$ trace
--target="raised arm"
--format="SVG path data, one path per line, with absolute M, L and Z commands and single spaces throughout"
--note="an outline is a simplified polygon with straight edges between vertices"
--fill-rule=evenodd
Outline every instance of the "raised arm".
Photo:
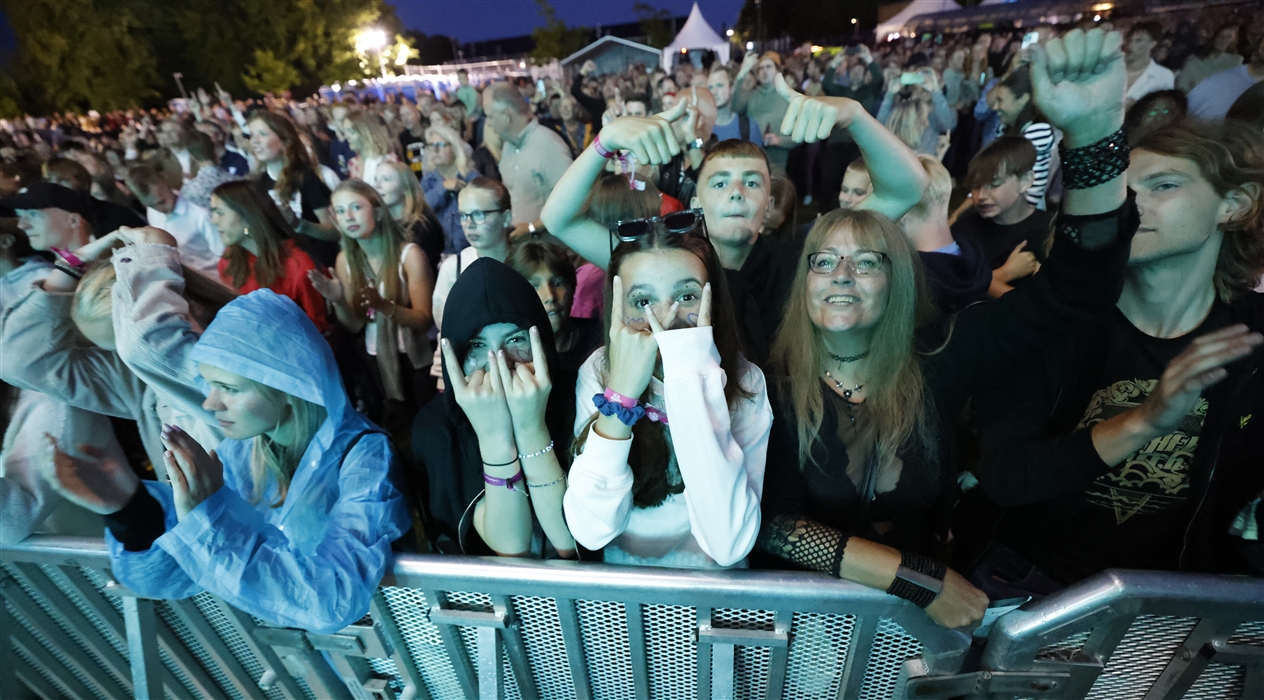
M 599 145 L 607 154 L 627 150 L 639 164 L 664 165 L 682 150 L 670 123 L 684 116 L 687 105 L 683 98 L 672 110 L 650 117 L 620 117 L 603 128 L 593 144 L 586 148 L 564 173 L 547 200 L 540 217 L 546 229 L 582 257 L 604 270 L 608 265 L 614 241 L 608 228 L 587 216 L 585 206 L 588 194 L 605 167 L 607 158 L 598 152 Z
M 781 126 L 781 132 L 796 142 L 812 142 L 827 138 L 835 125 L 848 129 L 869 167 L 874 192 L 861 204 L 861 208 L 877 211 L 895 222 L 919 202 L 930 181 L 916 155 L 876 119 L 868 114 L 858 102 L 846 98 L 808 97 L 794 91 L 778 76 L 776 86 L 779 95 L 790 104 Z

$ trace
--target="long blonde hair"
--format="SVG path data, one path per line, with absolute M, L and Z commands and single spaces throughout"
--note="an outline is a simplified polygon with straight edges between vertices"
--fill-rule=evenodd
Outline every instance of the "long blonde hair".
M 398 140 L 392 139 L 384 121 L 378 115 L 364 111 L 350 115 L 347 119 L 349 129 L 355 132 L 359 140 L 360 147 L 364 151 L 356 154 L 362 158 L 366 158 L 391 154 L 399 155 Z
M 894 96 L 892 107 L 885 124 L 890 131 L 906 145 L 916 152 L 921 148 L 923 136 L 929 125 L 931 105 L 928 91 L 915 85 L 903 89 Z
M 441 124 L 433 124 L 423 133 L 428 142 L 432 136 L 444 140 L 453 149 L 454 163 L 460 176 L 465 177 L 474 170 L 472 160 L 473 150 L 466 141 L 462 139 L 453 128 Z
M 246 379 L 268 402 L 274 405 L 286 404 L 291 413 L 281 426 L 289 433 L 283 443 L 263 433 L 252 439 L 250 470 L 253 484 L 250 500 L 253 505 L 260 502 L 269 475 L 278 483 L 278 497 L 271 507 L 277 508 L 284 504 L 293 475 L 299 465 L 308 446 L 328 415 L 324 407 L 252 380 Z
M 419 181 L 408 165 L 401 162 L 393 161 L 379 164 L 379 173 L 389 171 L 397 178 L 403 199 L 403 207 L 404 215 L 397 222 L 400 226 L 405 228 L 411 226 L 414 222 L 426 219 L 429 207 Z
M 384 254 L 379 273 L 383 287 L 383 298 L 400 304 L 406 307 L 411 307 L 398 274 L 403 246 L 407 239 L 404 229 L 391 215 L 388 207 L 374 188 L 362 181 L 353 179 L 342 182 L 330 198 L 345 190 L 365 199 L 373 210 L 374 236 L 382 236 L 385 240 Z M 341 247 L 346 257 L 352 289 L 361 290 L 366 284 L 366 271 L 372 271 L 358 240 L 342 232 Z
M 829 357 L 822 335 L 810 319 L 807 296 L 808 256 L 822 249 L 835 232 L 849 231 L 860 248 L 883 252 L 889 257 L 887 305 L 873 333 L 864 382 L 870 391 L 864 405 L 875 427 L 877 463 L 888 464 L 909 439 L 917 440 L 933 456 L 934 426 L 925 404 L 927 398 L 921 367 L 914 351 L 914 331 L 930 300 L 919 259 L 901 229 L 884 216 L 865 210 L 837 210 L 821 216 L 809 233 L 797 265 L 791 293 L 771 351 L 771 363 L 793 412 L 798 434 L 798 460 L 801 469 L 814 460 L 811 449 L 819 439 L 825 412 L 822 379 Z

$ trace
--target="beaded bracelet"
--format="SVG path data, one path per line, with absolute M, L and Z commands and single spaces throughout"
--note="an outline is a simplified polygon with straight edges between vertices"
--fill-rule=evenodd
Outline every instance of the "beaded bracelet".
M 940 562 L 915 552 L 901 551 L 901 565 L 897 569 L 896 577 L 886 591 L 888 594 L 908 600 L 922 608 L 929 606 L 943 589 L 943 580 L 947 572 L 947 567 Z
M 535 452 L 524 454 L 521 453 L 517 455 L 518 460 L 524 460 L 542 456 L 550 452 L 554 449 L 554 442 L 550 441 L 548 445 L 544 448 Z
M 564 481 L 568 478 L 564 473 L 561 477 L 552 481 L 540 484 L 534 484 L 528 483 L 526 484 L 528 488 L 543 488 L 555 485 Z
M 1079 148 L 1068 148 L 1064 140 L 1059 145 L 1064 188 L 1079 190 L 1091 188 L 1113 180 L 1123 174 L 1130 164 L 1130 150 L 1122 127 L 1117 131 L 1105 138 L 1087 146 Z

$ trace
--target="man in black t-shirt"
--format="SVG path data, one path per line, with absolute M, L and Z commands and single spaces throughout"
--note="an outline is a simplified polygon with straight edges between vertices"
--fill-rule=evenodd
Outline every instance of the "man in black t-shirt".
M 1252 291 L 1256 272 L 1264 267 L 1264 175 L 1264 140 L 1259 133 L 1222 124 L 1182 123 L 1143 137 L 1132 151 L 1127 183 L 1135 193 L 1139 221 L 1119 302 L 1047 355 L 1044 365 L 994 393 L 984 388 L 976 398 L 983 455 L 979 470 L 981 488 L 966 495 L 954 530 L 975 567 L 970 579 L 993 597 L 1049 592 L 1110 567 L 1264 574 L 1264 553 L 1256 529 L 1256 506 L 1264 492 L 1264 312 L 1264 295 Z M 1006 508 L 998 520 L 974 519 L 991 504 Z
M 1024 197 L 1034 182 L 1033 168 L 1037 155 L 1035 148 L 1025 137 L 999 137 L 977 154 L 970 164 L 966 182 L 971 191 L 973 207 L 959 217 L 952 227 L 953 237 L 958 240 L 968 240 L 982 249 L 994 272 L 988 295 L 996 298 L 1011 290 L 1024 279 L 1035 273 L 1046 258 L 1046 248 L 1052 233 L 1050 212 L 1038 210 Z
M 400 124 L 405 128 L 398 135 L 407 162 L 414 173 L 419 177 L 423 169 L 423 159 L 425 143 L 425 131 L 428 126 L 427 122 L 415 104 L 405 99 L 400 106 L 399 111 Z

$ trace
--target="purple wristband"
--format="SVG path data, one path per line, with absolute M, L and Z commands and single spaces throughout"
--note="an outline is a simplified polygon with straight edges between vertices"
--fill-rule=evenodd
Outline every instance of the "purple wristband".
M 607 387 L 603 395 L 606 400 L 619 404 L 626 408 L 633 408 L 641 403 L 636 399 L 622 395 Z
M 483 474 L 483 479 L 486 484 L 493 486 L 503 486 L 509 490 L 514 490 L 514 484 L 525 479 L 523 471 L 520 469 L 516 474 L 508 478 L 499 478 L 488 475 L 485 471 Z
M 593 146 L 596 153 L 603 158 L 609 159 L 615 156 L 615 152 L 607 150 L 600 141 L 599 136 L 595 136 L 593 142 Z

